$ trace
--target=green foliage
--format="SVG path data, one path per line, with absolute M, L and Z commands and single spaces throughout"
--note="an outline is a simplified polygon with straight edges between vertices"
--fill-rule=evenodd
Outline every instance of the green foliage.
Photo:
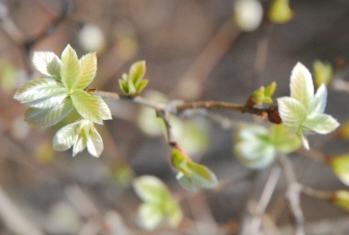
M 69 44 L 64 50 L 60 60 L 53 52 L 35 52 L 33 58 L 33 64 L 44 77 L 35 79 L 28 82 L 18 89 L 14 97 L 18 101 L 31 107 L 26 114 L 27 120 L 35 124 L 47 127 L 56 124 L 69 114 L 74 108 L 84 118 L 102 125 L 103 120 L 111 119 L 111 114 L 109 109 L 102 98 L 90 94 L 84 90 L 93 80 L 96 74 L 97 68 L 97 61 L 95 53 L 91 53 L 84 56 L 79 60 L 73 48 Z
M 82 120 L 69 124 L 61 128 L 55 135 L 53 139 L 53 148 L 57 151 L 64 151 L 72 147 L 73 147 L 73 156 L 75 156 L 82 151 L 87 147 L 88 152 L 95 157 L 99 157 L 104 149 L 103 141 L 100 135 L 91 121 L 87 120 Z
M 144 79 L 144 77 L 146 70 L 146 66 L 145 61 L 138 61 L 131 65 L 130 69 L 128 74 L 123 74 L 121 79 L 119 79 L 119 87 L 123 93 L 124 95 L 133 97 L 139 95 L 147 85 L 148 84 L 148 80 Z
M 235 145 L 235 151 L 237 158 L 241 163 L 247 167 L 254 169 L 261 169 L 266 167 L 273 162 L 278 152 L 287 154 L 297 150 L 300 146 L 300 142 L 298 137 L 286 128 L 280 125 L 274 125 L 268 129 L 266 127 L 254 125 L 242 127 L 238 133 L 237 141 Z
M 139 209 L 138 214 L 139 219 L 142 226 L 146 229 L 151 230 L 162 224 L 167 224 L 172 227 L 176 227 L 180 223 L 182 219 L 182 212 L 177 202 L 173 197 L 164 183 L 159 179 L 153 176 L 143 176 L 136 179 L 133 184 L 134 189 L 137 194 L 143 202 Z
M 339 190 L 334 193 L 332 201 L 335 205 L 349 212 L 349 191 L 343 190 Z
M 292 19 L 293 15 L 293 13 L 289 5 L 289 0 L 272 0 L 272 2 L 268 11 L 268 18 L 270 22 L 277 24 L 281 24 L 286 23 Z
M 332 67 L 330 63 L 319 61 L 321 60 L 316 60 L 313 64 L 313 71 L 315 82 L 316 87 L 320 87 L 323 84 L 328 85 L 331 81 L 333 78 L 333 71 Z
M 177 144 L 173 144 L 171 151 L 171 164 L 177 172 L 177 179 L 181 185 L 186 189 L 191 191 L 195 191 L 202 187 L 207 189 L 216 187 L 218 181 L 214 173 L 206 167 L 200 164 L 193 162 L 187 155 Z
M 276 89 L 276 82 L 273 82 L 267 86 L 262 86 L 253 92 L 250 96 L 250 98 L 254 105 L 261 105 L 265 104 L 269 105 L 273 103 L 273 101 L 272 97 Z
M 320 134 L 328 134 L 337 128 L 340 124 L 332 116 L 324 113 L 327 100 L 327 90 L 325 85 L 321 85 L 314 95 L 314 86 L 311 74 L 307 68 L 300 63 L 297 63 L 291 74 L 291 82 L 290 87 L 291 93 L 291 97 L 284 97 L 278 98 L 279 113 L 282 120 L 282 124 L 294 131 L 301 137 L 305 148 L 309 149 L 309 145 L 305 135 L 314 132 Z
M 348 154 L 344 154 L 337 156 L 331 157 L 329 161 L 329 163 L 333 171 L 336 175 L 345 185 L 349 186 L 349 152 Z
M 59 151 L 68 149 L 73 146 L 73 154 L 74 156 L 86 147 L 91 155 L 98 157 L 103 150 L 103 141 L 92 123 L 103 124 L 103 120 L 107 120 L 112 118 L 109 108 L 101 97 L 93 95 L 85 90 L 95 78 L 97 69 L 97 59 L 95 53 L 90 53 L 79 59 L 74 49 L 69 45 L 63 50 L 61 58 L 50 52 L 35 52 L 33 58 L 33 64 L 40 73 L 42 77 L 29 81 L 17 90 L 14 96 L 15 99 L 29 107 L 25 115 L 26 121 L 42 127 L 48 127 L 56 124 L 65 118 L 75 109 L 83 119 L 77 122 L 68 125 L 59 130 L 54 139 L 54 148 Z

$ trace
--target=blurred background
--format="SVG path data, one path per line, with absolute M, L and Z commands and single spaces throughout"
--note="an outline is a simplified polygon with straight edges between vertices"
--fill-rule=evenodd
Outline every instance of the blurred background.
M 70 151 L 54 152 L 51 145 L 52 136 L 59 127 L 44 129 L 33 127 L 24 121 L 24 107 L 12 99 L 16 88 L 28 80 L 38 76 L 30 61 L 32 52 L 38 50 L 53 51 L 59 55 L 68 42 L 82 55 L 90 51 L 98 51 L 98 68 L 97 77 L 91 87 L 108 91 L 118 91 L 117 79 L 137 60 L 146 60 L 147 66 L 146 78 L 150 80 L 144 96 L 162 100 L 222 100 L 244 103 L 251 90 L 275 80 L 278 85 L 276 96 L 289 95 L 289 74 L 296 62 L 300 61 L 310 68 L 316 59 L 330 62 L 341 79 L 348 80 L 347 61 L 349 53 L 349 0 L 290 0 L 293 18 L 285 24 L 274 24 L 263 17 L 256 27 L 243 27 L 236 20 L 236 0 L 74 0 L 2 0 L 0 4 L 0 219 L 0 235 L 25 234 L 29 235 L 44 234 L 78 234 L 85 235 L 108 234 L 118 235 L 139 234 L 191 234 L 195 235 L 238 234 L 246 209 L 248 199 L 258 196 L 263 188 L 269 169 L 258 171 L 249 170 L 236 161 L 233 153 L 234 123 L 259 121 L 250 116 L 228 112 L 216 112 L 223 116 L 192 115 L 176 120 L 176 135 L 182 145 L 194 159 L 203 163 L 215 172 L 222 184 L 217 189 L 195 193 L 186 192 L 181 189 L 168 162 L 168 148 L 158 127 L 153 112 L 128 103 L 107 101 L 115 118 L 99 128 L 105 144 L 105 150 L 98 160 L 84 152 L 72 159 Z M 143 174 L 154 175 L 163 180 L 180 200 L 187 219 L 177 228 L 162 227 L 154 231 L 144 231 L 137 223 L 137 211 L 140 201 L 132 189 L 132 178 Z M 330 205 L 323 201 L 302 197 L 302 204 L 305 215 L 308 234 L 349 234 L 349 216 L 341 210 Z M 333 190 L 345 187 L 336 178 L 328 167 L 295 154 L 291 158 L 302 183 L 324 190 Z M 285 182 L 281 180 L 268 209 L 270 228 L 268 235 L 277 234 L 292 234 L 292 222 L 285 198 Z M 343 122 L 349 117 L 348 104 L 349 93 L 330 90 L 327 111 Z M 329 141 L 322 135 L 311 139 L 311 145 L 320 148 L 324 152 L 339 153 L 349 149 L 348 141 Z M 261 5 L 265 11 L 269 8 L 271 1 L 261 0 Z

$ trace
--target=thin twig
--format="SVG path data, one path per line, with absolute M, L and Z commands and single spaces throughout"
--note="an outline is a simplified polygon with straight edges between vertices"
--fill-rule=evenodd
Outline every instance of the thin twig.
M 286 197 L 289 203 L 289 206 L 291 211 L 295 226 L 295 235 L 305 235 L 304 222 L 304 217 L 302 209 L 300 203 L 300 198 L 302 186 L 297 182 L 297 179 L 291 163 L 288 159 L 287 156 L 281 155 L 279 159 L 288 184 L 288 186 L 287 190 Z
M 95 94 L 103 97 L 108 98 L 119 100 L 126 100 L 134 103 L 152 108 L 158 111 L 174 114 L 175 115 L 183 112 L 189 110 L 203 109 L 208 110 L 224 110 L 235 111 L 243 113 L 247 113 L 259 116 L 265 119 L 267 119 L 272 123 L 281 124 L 281 119 L 278 112 L 277 106 L 272 105 L 266 108 L 258 108 L 234 103 L 230 102 L 220 101 L 205 101 L 183 102 L 178 102 L 160 103 L 151 101 L 139 96 L 134 98 L 125 96 L 121 96 L 114 92 L 102 91 L 98 91 L 90 90 Z

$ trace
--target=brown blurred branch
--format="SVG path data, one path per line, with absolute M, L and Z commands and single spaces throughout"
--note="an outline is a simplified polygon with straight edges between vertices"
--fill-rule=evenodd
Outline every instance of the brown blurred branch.
M 125 100 L 137 104 L 152 108 L 159 112 L 164 112 L 176 115 L 188 110 L 204 109 L 205 110 L 223 110 L 236 111 L 242 113 L 247 113 L 262 117 L 262 118 L 267 119 L 272 123 L 280 124 L 281 120 L 276 106 L 272 105 L 266 108 L 262 108 L 252 107 L 247 105 L 243 105 L 235 103 L 222 101 L 204 101 L 182 102 L 170 102 L 166 104 L 164 103 L 159 103 L 151 101 L 139 96 L 134 98 L 130 97 L 121 96 L 115 92 L 99 91 L 90 91 L 100 96 L 117 100 Z

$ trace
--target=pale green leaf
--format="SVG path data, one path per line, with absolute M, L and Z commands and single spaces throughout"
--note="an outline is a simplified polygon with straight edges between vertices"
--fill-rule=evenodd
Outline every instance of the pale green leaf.
M 73 104 L 78 113 L 84 118 L 97 123 L 99 124 L 103 124 L 103 120 L 107 120 L 112 118 L 111 115 L 109 108 L 102 98 L 98 96 L 93 95 L 85 91 L 80 90 L 82 91 L 76 91 L 72 94 L 72 98 Z
M 56 124 L 60 121 L 64 119 L 73 109 L 73 108 L 72 104 L 69 98 L 66 98 L 63 102 L 51 108 L 46 109 L 30 108 L 26 111 L 25 116 L 26 121 L 27 121 L 35 125 L 43 127 L 48 127 Z
M 97 69 L 97 60 L 96 53 L 89 53 L 81 58 L 80 61 L 80 73 L 77 80 L 75 82 L 73 86 L 74 89 L 83 89 L 85 88 L 92 82 L 96 75 Z
M 323 84 L 326 85 L 328 85 L 331 81 L 333 78 L 333 71 L 332 67 L 330 63 L 319 61 L 321 60 L 316 60 L 313 64 L 313 72 L 315 80 L 316 86 L 318 87 Z
M 94 126 L 92 126 L 87 136 L 87 147 L 88 151 L 91 155 L 95 157 L 99 157 L 103 151 L 104 147 L 102 138 Z
M 281 24 L 286 23 L 292 19 L 293 15 L 293 13 L 289 5 L 289 0 L 273 0 L 270 7 L 268 11 L 268 18 L 272 23 Z
M 168 190 L 165 184 L 157 178 L 152 176 L 141 176 L 143 177 L 139 177 L 134 181 L 133 185 L 134 189 L 137 194 L 144 202 L 155 203 L 159 203 L 164 200 L 170 197 L 170 195 Z
M 290 128 L 295 128 L 295 132 L 301 131 L 298 129 L 300 128 L 302 123 L 305 119 L 307 115 L 307 112 L 303 104 L 301 103 L 297 100 L 293 98 L 289 97 L 281 97 L 283 98 L 278 98 L 278 107 L 280 116 L 282 120 L 282 124 Z
M 63 151 L 67 150 L 73 146 L 76 142 L 78 137 L 78 129 L 80 125 L 80 120 L 76 122 L 72 123 L 65 126 L 58 130 L 53 139 L 53 149 L 57 151 Z
M 144 77 L 146 70 L 146 64 L 144 60 L 142 61 L 140 61 L 133 63 L 131 67 L 128 75 L 130 80 L 134 83 L 132 84 L 136 84 Z
M 270 133 L 270 141 L 277 150 L 283 153 L 287 154 L 297 150 L 300 148 L 301 144 L 299 137 L 288 129 L 281 125 L 273 125 L 271 128 Z
M 163 214 L 161 210 L 157 205 L 149 204 L 142 204 L 139 209 L 138 215 L 139 217 L 140 222 L 143 228 L 144 228 L 148 230 L 152 230 L 154 229 L 162 223 L 164 218 Z
M 331 116 L 326 114 L 314 114 L 310 116 L 305 120 L 304 125 L 308 130 L 315 132 L 319 134 L 327 134 L 335 130 L 339 125 L 338 121 Z
M 73 147 L 73 157 L 77 156 L 76 155 L 84 150 L 87 144 L 87 139 L 85 135 L 82 135 L 81 132 L 77 139 Z
M 333 171 L 336 175 L 345 185 L 349 186 L 349 154 L 344 154 L 342 155 L 331 157 L 329 162 Z
M 76 82 L 76 81 L 79 77 L 80 71 L 80 63 L 77 55 L 74 49 L 69 45 L 68 44 L 64 50 L 63 49 L 62 56 L 61 55 L 62 62 L 61 75 L 62 81 L 66 88 L 71 89 Z
M 191 178 L 195 186 L 199 188 L 204 188 L 208 189 L 213 188 L 217 186 L 218 182 L 216 175 L 208 168 L 207 167 L 200 164 L 198 164 L 194 162 L 188 162 L 188 167 L 191 172 L 186 176 Z
M 61 60 L 52 52 L 49 52 L 41 51 L 39 52 L 34 52 L 33 59 L 32 59 L 34 67 L 41 73 L 44 75 L 51 76 L 57 79 L 61 78 L 60 77 Z
M 295 98 L 307 108 L 309 107 L 310 103 L 314 96 L 314 87 L 312 77 L 309 71 L 304 65 L 299 62 L 298 62 L 291 72 L 291 84 L 290 82 L 291 97 Z
M 49 98 L 53 97 L 57 95 L 61 95 L 65 93 L 65 89 L 54 79 L 50 78 L 40 78 L 32 80 L 31 80 L 26 83 L 21 87 L 18 89 L 13 98 L 20 102 L 29 105 L 37 105 L 42 102 Z M 51 102 L 53 106 L 57 103 Z
M 323 113 L 325 110 L 327 102 L 327 89 L 325 85 L 323 83 L 317 90 L 314 98 L 311 103 L 310 112 L 313 113 Z

